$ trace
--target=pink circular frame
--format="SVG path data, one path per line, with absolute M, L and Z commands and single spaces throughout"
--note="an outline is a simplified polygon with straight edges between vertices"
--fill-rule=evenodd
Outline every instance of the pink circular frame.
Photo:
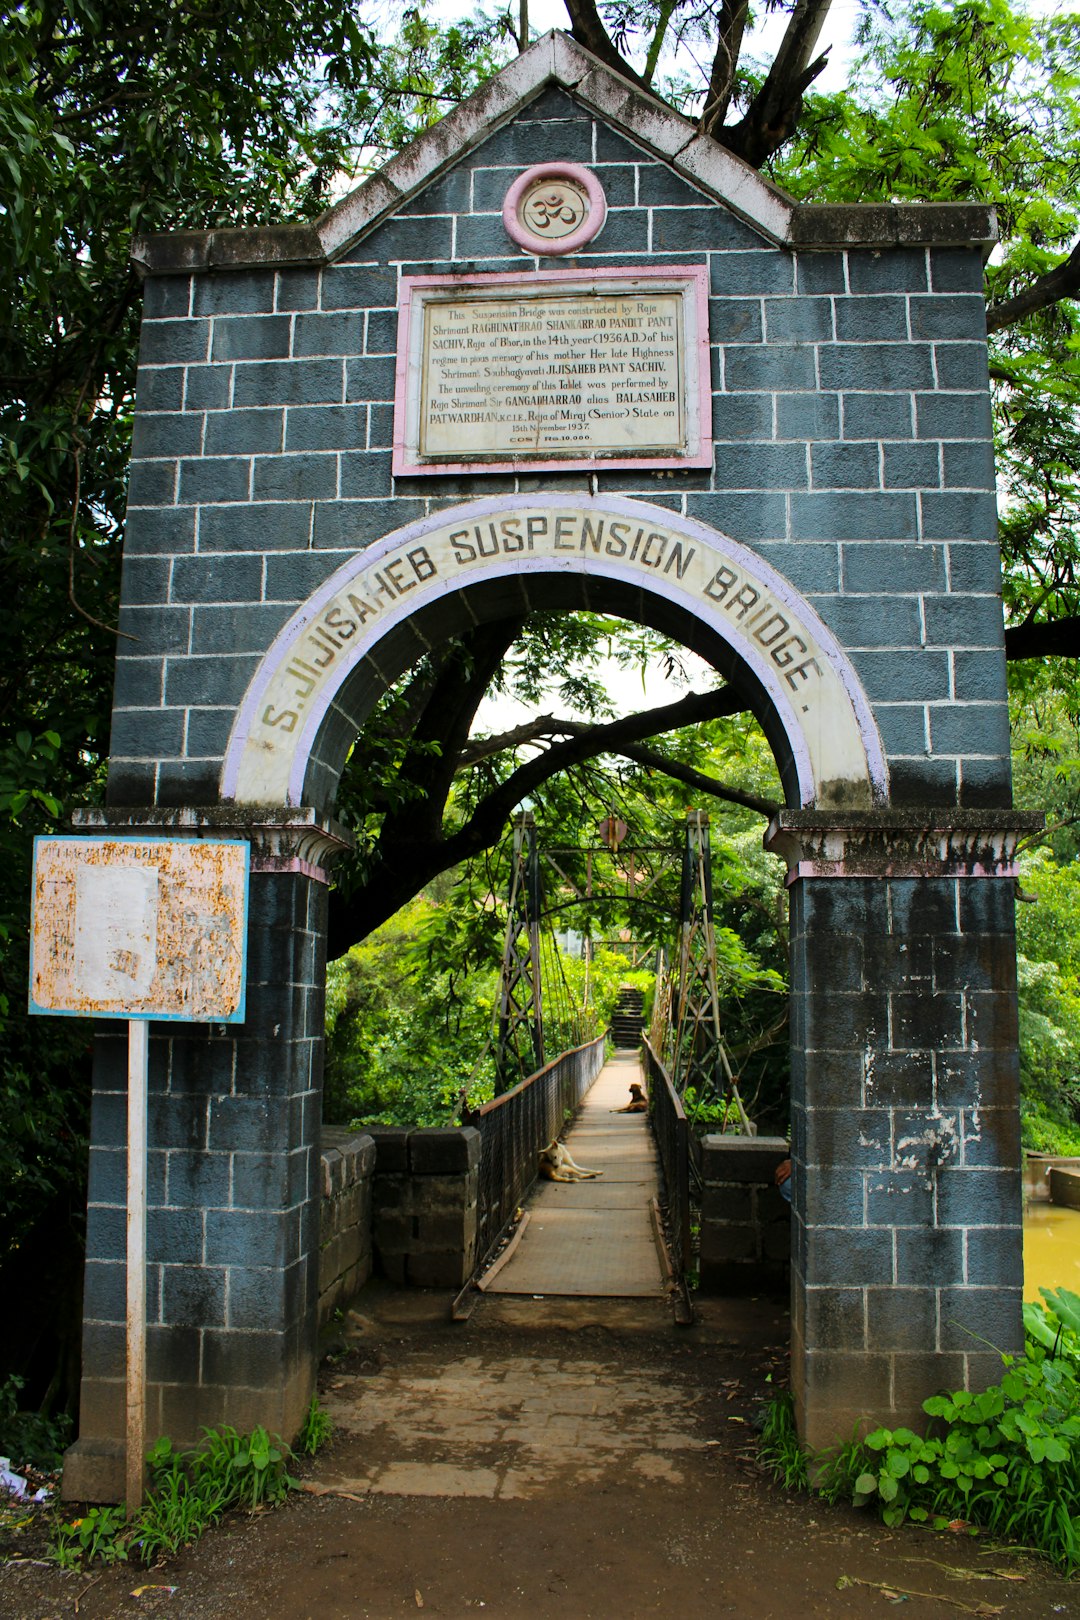
M 557 162 L 535 165 L 526 170 L 513 182 L 506 195 L 502 211 L 503 223 L 508 233 L 517 244 L 531 253 L 542 256 L 560 256 L 572 253 L 597 236 L 605 223 L 607 208 L 605 193 L 592 171 L 578 164 Z M 524 192 L 539 181 L 556 179 L 569 180 L 586 192 L 589 206 L 585 219 L 575 231 L 563 238 L 549 239 L 535 235 L 522 225 L 517 216 L 517 207 Z

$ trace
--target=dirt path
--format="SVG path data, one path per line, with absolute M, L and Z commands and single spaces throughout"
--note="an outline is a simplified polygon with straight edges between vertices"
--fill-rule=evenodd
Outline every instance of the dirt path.
M 678 1331 L 652 1302 L 485 1300 L 464 1326 L 446 1321 L 446 1298 L 369 1289 L 353 1319 L 348 1352 L 324 1370 L 323 1397 L 337 1424 L 335 1438 L 306 1473 L 309 1492 L 256 1519 L 235 1518 L 164 1570 L 112 1569 L 87 1589 L 88 1577 L 10 1565 L 0 1573 L 2 1620 L 66 1620 L 77 1611 L 82 1620 L 128 1620 L 147 1615 L 175 1620 L 383 1620 L 420 1610 L 457 1620 L 483 1611 L 494 1620 L 635 1620 L 661 1615 L 696 1620 L 736 1614 L 761 1620 L 884 1615 L 899 1598 L 907 1615 L 1080 1616 L 1080 1585 L 1063 1581 L 1035 1561 L 1002 1554 L 968 1538 L 908 1529 L 891 1534 L 870 1518 L 779 1492 L 755 1468 L 753 1423 L 770 1378 L 783 1374 L 786 1322 L 774 1306 L 707 1304 L 698 1327 Z M 132 1595 L 146 1584 L 177 1589 Z

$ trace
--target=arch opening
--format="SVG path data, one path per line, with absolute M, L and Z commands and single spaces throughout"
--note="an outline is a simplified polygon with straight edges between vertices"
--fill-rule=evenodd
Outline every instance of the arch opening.
M 468 502 L 396 531 L 337 570 L 290 618 L 263 659 L 237 714 L 222 770 L 221 797 L 227 801 L 331 807 L 349 749 L 379 695 L 432 647 L 476 624 L 535 611 L 590 609 L 629 618 L 680 641 L 704 658 L 744 696 L 775 752 L 789 805 L 869 809 L 887 800 L 888 782 L 883 750 L 866 697 L 849 659 L 810 605 L 783 576 L 739 543 L 707 526 L 642 502 L 610 496 L 535 494 Z

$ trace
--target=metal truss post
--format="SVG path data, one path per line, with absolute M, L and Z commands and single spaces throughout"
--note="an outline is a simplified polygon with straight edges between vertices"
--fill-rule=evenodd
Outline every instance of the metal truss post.
M 544 1065 L 543 1005 L 540 963 L 540 921 L 542 902 L 535 822 L 531 812 L 523 812 L 515 819 L 507 927 L 502 961 L 496 1065 L 498 1094 L 504 1092 Z

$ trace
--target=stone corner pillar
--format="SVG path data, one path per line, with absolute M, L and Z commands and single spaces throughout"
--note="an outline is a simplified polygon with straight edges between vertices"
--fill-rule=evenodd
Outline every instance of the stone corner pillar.
M 983 1387 L 999 1375 L 999 1353 L 1021 1345 L 1022 1245 L 1013 862 L 1018 836 L 1041 827 L 1043 817 L 1003 810 L 932 809 L 863 811 L 783 810 L 773 819 L 764 843 L 787 860 L 791 903 L 792 1205 L 792 1376 L 800 1434 L 814 1448 L 849 1437 L 855 1425 L 922 1425 L 921 1401 L 944 1387 Z
M 242 1025 L 156 1023 L 151 1026 L 148 1110 L 147 1319 L 147 1441 L 166 1433 L 180 1446 L 197 1443 L 203 1427 L 228 1422 L 245 1431 L 260 1423 L 291 1441 L 313 1391 L 319 1257 L 320 1151 L 327 862 L 348 847 L 349 834 L 308 808 L 242 806 L 87 810 L 76 817 L 77 832 L 135 837 L 245 838 L 252 843 L 246 1017 Z M 125 1480 L 125 1365 L 126 1031 L 111 1021 L 96 1032 L 91 1130 L 79 1439 L 66 1456 L 62 1492 L 68 1500 L 119 1501 Z

